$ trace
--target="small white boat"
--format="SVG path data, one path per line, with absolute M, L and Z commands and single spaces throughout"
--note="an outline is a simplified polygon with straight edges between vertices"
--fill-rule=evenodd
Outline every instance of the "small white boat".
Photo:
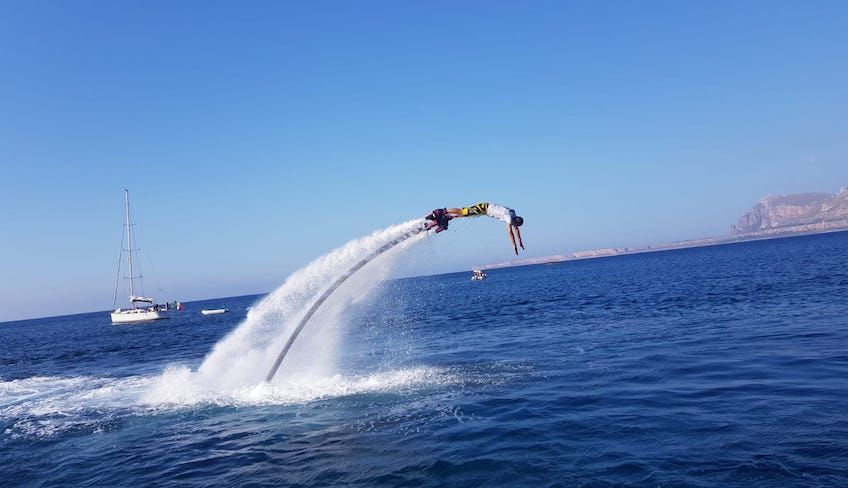
M 229 312 L 229 310 L 227 309 L 203 309 L 205 310 L 201 310 L 201 314 L 206 315 L 214 315 L 221 314 Z
M 474 269 L 473 271 L 472 269 L 472 275 L 471 280 L 474 281 L 482 280 L 486 278 L 488 276 L 482 270 L 478 269 Z

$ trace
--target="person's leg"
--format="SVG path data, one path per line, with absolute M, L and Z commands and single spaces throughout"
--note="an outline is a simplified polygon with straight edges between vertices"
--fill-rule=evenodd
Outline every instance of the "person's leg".
M 488 207 L 488 203 L 484 202 L 479 203 L 469 207 L 457 208 L 449 208 L 445 210 L 450 214 L 454 217 L 466 217 L 482 215 L 486 215 L 486 208 Z
M 468 207 L 464 207 L 462 210 L 462 216 L 473 216 L 486 215 L 487 209 L 489 204 L 486 202 L 481 202 Z
M 446 208 L 433 210 L 429 215 L 425 216 L 426 220 L 431 221 L 425 224 L 425 229 L 429 230 L 435 227 L 437 233 L 447 229 L 450 221 L 454 216 L 449 213 Z

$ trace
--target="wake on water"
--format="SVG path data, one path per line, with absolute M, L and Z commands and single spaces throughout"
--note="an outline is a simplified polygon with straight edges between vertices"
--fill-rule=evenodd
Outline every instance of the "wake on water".
M 161 375 L 117 379 L 88 377 L 34 377 L 0 383 L 0 419 L 10 420 L 13 427 L 6 434 L 42 436 L 97 420 L 88 418 L 87 412 L 104 410 L 134 414 L 205 404 L 237 406 L 298 403 L 323 398 L 433 384 L 445 384 L 453 381 L 445 371 L 426 368 L 414 368 L 352 376 L 337 374 L 336 363 L 346 307 L 370 295 L 379 283 L 387 277 L 396 258 L 426 235 L 422 232 L 402 242 L 359 271 L 327 299 L 285 359 L 282 373 L 270 382 L 265 382 L 265 376 L 281 349 L 316 296 L 328 287 L 356 263 L 393 241 L 420 228 L 425 223 L 424 219 L 415 219 L 371 234 L 353 241 L 321 257 L 294 273 L 277 289 L 251 308 L 245 320 L 232 332 L 216 344 L 196 371 L 183 366 L 169 365 Z

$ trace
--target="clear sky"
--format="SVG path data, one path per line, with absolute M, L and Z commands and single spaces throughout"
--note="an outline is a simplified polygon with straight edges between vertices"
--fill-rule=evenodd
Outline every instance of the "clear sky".
M 0 320 L 110 309 L 122 229 L 123 188 L 130 188 L 149 291 L 161 298 L 185 300 L 263 292 L 273 289 L 292 271 L 348 240 L 440 207 L 486 200 L 507 204 L 525 216 L 526 258 L 608 246 L 636 245 L 722 234 L 763 195 L 812 191 L 837 192 L 848 180 L 848 2 L 802 1 L 579 2 L 451 1 L 401 2 L 9 1 L 0 6 Z M 472 265 L 509 260 L 512 253 L 501 224 L 486 222 L 453 229 L 429 244 L 401 272 L 422 274 L 469 269 Z

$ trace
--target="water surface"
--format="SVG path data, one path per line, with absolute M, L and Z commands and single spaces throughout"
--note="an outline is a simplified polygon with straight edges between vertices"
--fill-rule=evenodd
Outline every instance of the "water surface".
M 191 303 L 175 319 L 136 326 L 112 326 L 106 312 L 0 324 L 0 483 L 4 485 L 208 486 L 212 485 L 361 486 L 848 486 L 848 233 L 832 234 L 491 271 L 487 280 L 474 283 L 466 273 L 385 282 L 372 296 L 347 309 L 337 331 L 341 336 L 336 374 L 284 388 L 252 385 L 221 395 L 187 390 L 183 378 L 192 375 L 215 344 L 238 325 L 259 297 L 240 297 Z M 230 308 L 230 314 L 203 317 L 201 308 Z

